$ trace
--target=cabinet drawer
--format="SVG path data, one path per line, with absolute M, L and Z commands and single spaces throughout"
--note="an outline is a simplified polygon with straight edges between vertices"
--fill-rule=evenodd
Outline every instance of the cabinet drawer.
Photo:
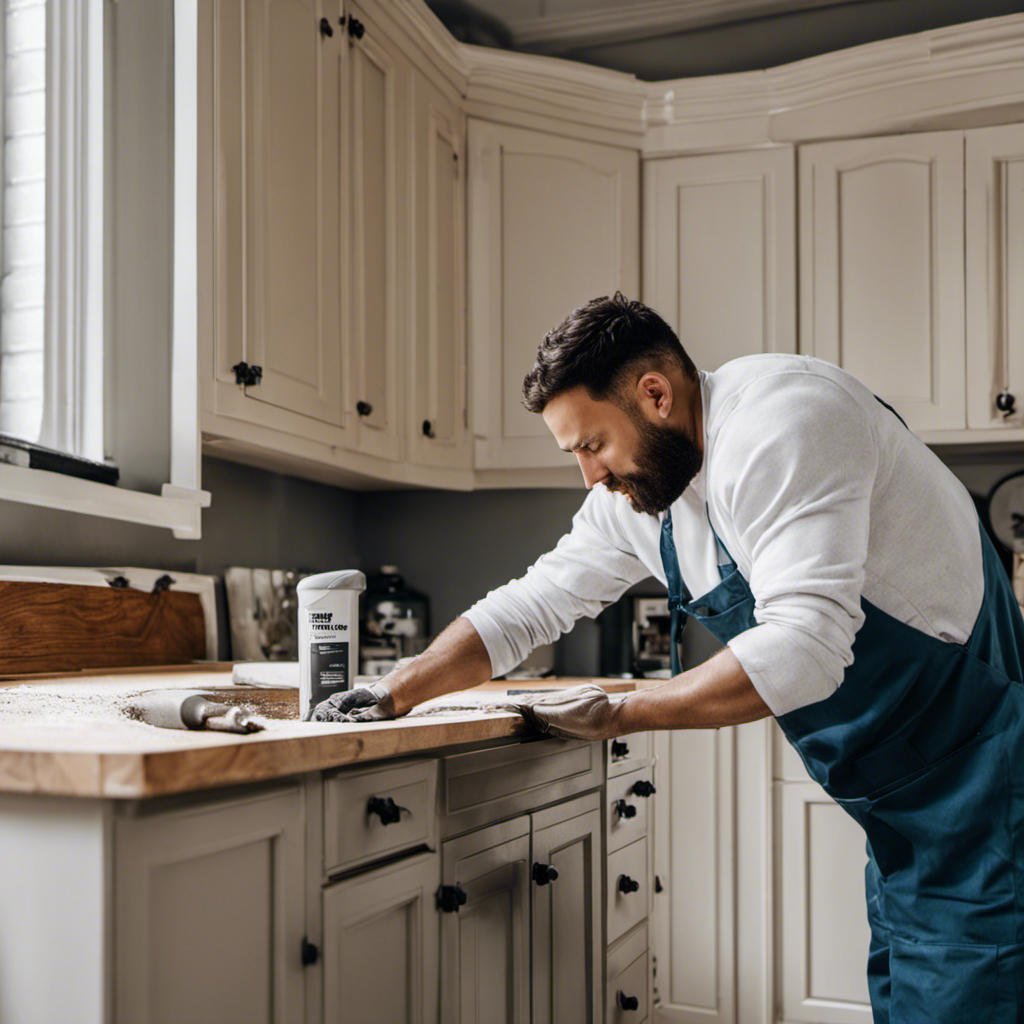
M 646 918 L 649 898 L 647 849 L 647 839 L 641 839 L 610 854 L 608 858 L 607 881 L 607 931 L 606 940 L 609 945 L 635 925 Z M 624 892 L 620 884 L 630 887 L 635 882 L 638 887 L 633 891 Z
M 619 974 L 609 980 L 607 985 L 606 1020 L 607 1024 L 638 1024 L 645 1020 L 647 1014 L 648 976 L 648 954 L 645 952 Z M 633 999 L 636 999 L 636 1009 L 626 1008 L 622 1003 L 631 1008 Z
M 606 741 L 607 745 L 607 777 L 611 777 L 633 771 L 649 762 L 652 755 L 651 733 L 645 732 Z
M 540 741 L 513 744 L 446 757 L 442 760 L 441 829 L 445 838 L 500 819 L 523 813 L 599 786 L 601 782 L 601 746 L 597 743 L 549 739 Z
M 324 779 L 324 871 L 330 875 L 368 861 L 421 845 L 436 848 L 435 804 L 437 777 L 437 762 L 432 760 L 381 769 L 339 773 Z
M 644 787 L 652 784 L 653 775 L 649 766 L 639 770 L 609 779 L 606 788 L 606 848 L 610 852 L 620 848 L 648 834 L 648 821 L 652 794 Z M 639 794 L 646 793 L 646 797 Z

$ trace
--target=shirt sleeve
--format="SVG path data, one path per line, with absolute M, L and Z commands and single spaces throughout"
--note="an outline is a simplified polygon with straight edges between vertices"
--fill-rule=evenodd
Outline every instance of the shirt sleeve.
M 489 654 L 493 675 L 500 676 L 521 663 L 533 648 L 551 642 L 570 630 L 578 618 L 595 615 L 620 597 L 629 586 L 647 577 L 650 573 L 631 548 L 618 525 L 613 496 L 602 490 L 592 490 L 575 516 L 570 533 L 562 537 L 554 549 L 544 555 L 521 577 L 494 590 L 464 613 L 479 634 Z
M 782 387 L 772 378 L 754 383 L 722 425 L 716 441 L 716 489 L 750 559 L 750 587 L 755 599 L 755 626 L 735 636 L 729 645 L 768 707 L 776 716 L 828 697 L 842 682 L 845 670 L 853 661 L 852 644 L 865 618 L 861 606 L 870 523 L 870 503 L 879 462 L 877 443 L 866 413 L 856 399 L 835 382 L 813 375 L 800 375 Z

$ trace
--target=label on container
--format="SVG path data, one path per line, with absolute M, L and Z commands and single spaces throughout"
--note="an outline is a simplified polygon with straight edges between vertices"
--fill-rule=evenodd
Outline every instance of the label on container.
M 315 707 L 334 693 L 348 688 L 349 670 L 349 644 L 347 640 L 339 642 L 313 642 L 310 646 L 311 707 Z

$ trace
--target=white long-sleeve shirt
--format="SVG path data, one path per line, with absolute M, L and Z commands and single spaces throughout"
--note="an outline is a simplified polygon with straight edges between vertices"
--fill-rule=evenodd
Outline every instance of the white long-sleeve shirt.
M 704 432 L 704 462 L 701 470 L 672 507 L 673 531 L 682 577 L 696 599 L 719 583 L 717 548 L 708 515 L 754 595 L 756 624 L 728 643 L 768 707 L 777 715 L 828 697 L 842 683 L 856 633 L 864 621 L 861 596 L 888 614 L 929 635 L 955 643 L 967 642 L 980 609 L 984 587 L 979 524 L 971 496 L 943 463 L 856 379 L 828 363 L 802 356 L 758 355 L 731 361 L 713 373 L 700 373 Z M 495 676 L 514 668 L 536 646 L 553 641 L 583 616 L 594 616 L 632 585 L 650 575 L 665 581 L 660 555 L 661 518 L 634 512 L 625 497 L 598 486 L 589 492 L 568 533 L 521 577 L 493 591 L 466 612 L 488 650 Z

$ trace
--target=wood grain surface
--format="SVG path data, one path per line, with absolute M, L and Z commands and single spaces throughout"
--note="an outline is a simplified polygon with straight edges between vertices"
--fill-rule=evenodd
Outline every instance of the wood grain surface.
M 0 580 L 0 673 L 40 673 L 126 666 L 146 666 L 185 662 L 206 657 L 205 621 L 199 595 L 171 589 L 152 594 L 134 589 Z

